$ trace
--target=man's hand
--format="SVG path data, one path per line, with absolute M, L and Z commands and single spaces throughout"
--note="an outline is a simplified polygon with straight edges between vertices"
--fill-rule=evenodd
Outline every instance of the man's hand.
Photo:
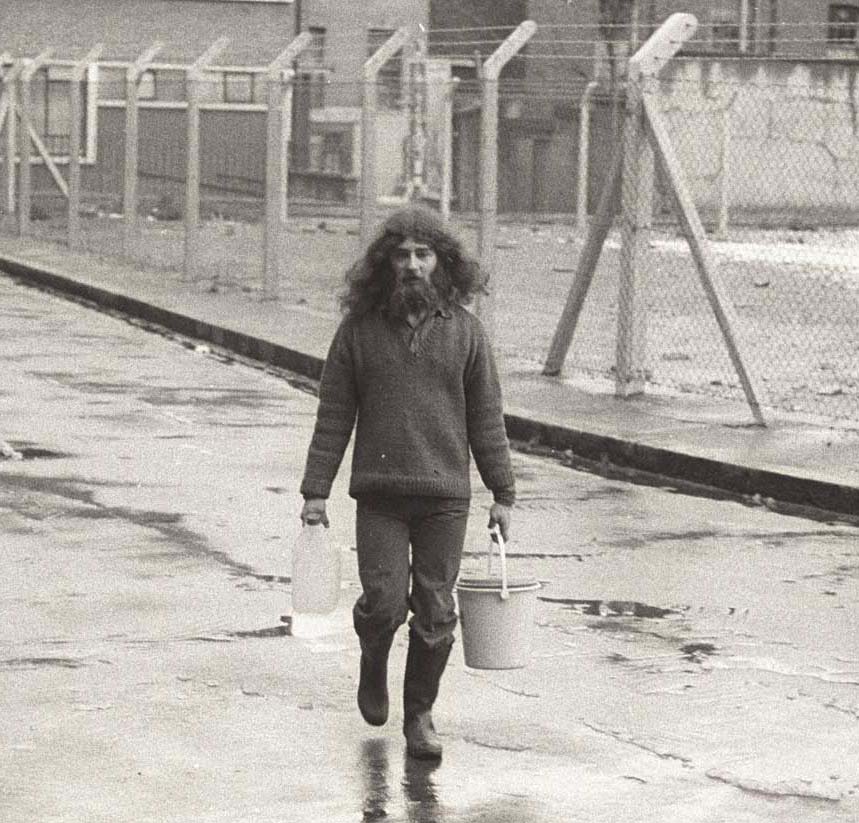
M 488 526 L 491 530 L 497 525 L 501 533 L 502 538 L 506 542 L 509 536 L 512 517 L 512 508 L 498 503 L 493 503 L 490 509 Z
M 300 515 L 301 520 L 303 525 L 315 525 L 322 523 L 326 528 L 330 526 L 326 511 L 326 500 L 322 498 L 307 498 L 304 503 Z

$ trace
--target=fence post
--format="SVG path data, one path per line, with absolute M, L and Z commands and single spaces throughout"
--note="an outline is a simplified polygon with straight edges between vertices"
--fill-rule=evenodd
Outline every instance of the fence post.
M 196 280 L 200 224 L 200 110 L 199 87 L 203 81 L 204 68 L 225 48 L 229 41 L 225 38 L 219 38 L 186 70 L 187 124 L 186 128 L 187 152 L 185 207 L 185 240 L 183 274 L 186 281 Z
M 134 63 L 127 68 L 125 79 L 125 133 L 123 211 L 123 252 L 126 257 L 134 259 L 137 255 L 138 225 L 138 175 L 139 153 L 139 84 L 142 76 L 153 59 L 163 46 L 159 43 L 155 43 L 140 55 Z
M 576 225 L 579 230 L 584 230 L 587 225 L 587 212 L 589 188 L 590 150 L 590 119 L 592 99 L 593 94 L 599 85 L 598 81 L 590 81 L 587 85 L 580 104 L 579 138 L 577 196 Z
M 266 74 L 267 96 L 266 182 L 265 193 L 265 212 L 263 258 L 263 283 L 262 290 L 264 299 L 278 299 L 280 287 L 281 253 L 285 238 L 288 207 L 288 139 L 291 122 L 292 82 L 294 71 L 289 67 L 303 50 L 312 43 L 312 34 L 304 32 L 294 39 L 289 45 L 269 66 Z
M 518 26 L 480 67 L 482 94 L 480 132 L 478 254 L 484 278 L 494 274 L 497 218 L 498 112 L 498 85 L 501 70 L 524 46 L 537 30 L 537 24 L 527 19 Z M 488 295 L 479 295 L 475 305 L 476 312 L 484 324 L 491 340 L 494 336 L 494 292 L 491 288 Z
M 621 237 L 615 379 L 617 396 L 626 397 L 642 393 L 646 380 L 646 312 L 641 281 L 642 262 L 646 255 L 648 236 L 651 227 L 654 179 L 654 153 L 643 127 L 642 89 L 639 81 L 630 79 L 627 88 L 623 149 L 624 162 L 621 189 Z
M 4 216 L 4 230 L 11 230 L 16 208 L 16 182 L 15 161 L 17 153 L 17 89 L 19 77 L 25 66 L 25 60 L 17 60 L 5 72 L 2 79 L 2 88 L 3 98 L 7 103 L 5 123 L 5 149 L 4 178 L 2 186 L 2 193 Z
M 31 104 L 30 84 L 34 75 L 51 56 L 53 49 L 47 49 L 34 59 L 27 61 L 20 75 L 20 104 L 19 155 L 18 204 L 18 231 L 21 236 L 30 234 L 32 198 L 31 162 L 31 141 L 29 129 L 29 116 Z
M 615 375 L 615 396 L 627 397 L 642 393 L 646 382 L 646 317 L 640 280 L 641 268 L 640 262 L 647 253 L 647 236 L 652 223 L 652 214 L 655 162 L 653 147 L 645 128 L 644 109 L 644 94 L 651 93 L 657 74 L 697 28 L 697 21 L 692 15 L 674 14 L 657 30 L 629 61 L 627 77 L 627 93 L 623 143 L 622 220 Z
M 80 218 L 81 196 L 81 180 L 80 157 L 82 130 L 82 113 L 81 84 L 84 80 L 92 63 L 96 61 L 104 46 L 100 44 L 93 47 L 82 60 L 76 63 L 71 72 L 70 89 L 70 121 L 69 162 L 67 229 L 69 248 L 77 251 L 81 246 Z
M 360 237 L 362 245 L 366 246 L 370 241 L 374 228 L 377 193 L 376 188 L 376 119 L 378 103 L 377 81 L 379 72 L 386 62 L 411 40 L 417 37 L 417 32 L 413 27 L 407 26 L 399 29 L 365 61 L 362 72 L 362 91 L 361 148 L 362 157 L 360 191 Z

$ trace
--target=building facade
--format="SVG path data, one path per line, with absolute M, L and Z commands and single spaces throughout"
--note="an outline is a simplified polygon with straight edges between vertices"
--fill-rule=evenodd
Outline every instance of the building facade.
M 163 191 L 170 187 L 181 197 L 185 158 L 186 68 L 222 37 L 227 43 L 212 60 L 202 94 L 201 143 L 203 147 L 201 177 L 204 194 L 257 197 L 262 193 L 265 157 L 266 68 L 302 30 L 311 33 L 312 43 L 299 60 L 294 88 L 290 183 L 295 196 L 342 199 L 355 195 L 358 170 L 362 64 L 398 27 L 428 23 L 428 0 L 368 0 L 347 4 L 331 0 L 20 0 L 0 2 L 0 64 L 8 68 L 14 58 L 34 58 L 49 49 L 51 61 L 80 61 L 96 43 L 102 46 L 99 63 L 88 72 L 84 90 L 86 114 L 83 164 L 84 188 L 113 201 L 122 188 L 124 144 L 125 67 L 157 43 L 160 49 L 140 81 L 140 173 L 144 189 Z M 31 120 L 44 145 L 59 166 L 67 161 L 70 126 L 68 107 L 70 65 L 48 65 L 33 77 Z M 37 187 L 51 190 L 50 175 L 38 161 L 33 173 Z M 401 104 L 397 91 L 382 97 L 393 111 Z M 393 64 L 386 75 L 391 88 L 400 83 Z

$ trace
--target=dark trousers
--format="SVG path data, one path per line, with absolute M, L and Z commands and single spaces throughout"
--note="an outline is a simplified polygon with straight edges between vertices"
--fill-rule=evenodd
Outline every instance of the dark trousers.
M 406 620 L 411 609 L 410 630 L 430 648 L 451 645 L 456 621 L 453 587 L 459 572 L 470 501 L 458 498 L 385 496 L 362 496 L 357 503 L 356 529 L 358 568 L 363 591 L 352 610 L 356 634 L 370 646 L 393 634 Z

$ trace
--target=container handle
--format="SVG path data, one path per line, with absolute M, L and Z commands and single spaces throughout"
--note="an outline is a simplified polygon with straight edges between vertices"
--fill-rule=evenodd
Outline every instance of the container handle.
M 492 558 L 494 547 L 497 544 L 499 552 L 500 565 L 501 569 L 501 589 L 500 596 L 503 601 L 509 599 L 506 558 L 505 542 L 501 533 L 499 525 L 495 525 L 490 531 L 490 542 L 488 562 L 488 572 L 491 577 Z

